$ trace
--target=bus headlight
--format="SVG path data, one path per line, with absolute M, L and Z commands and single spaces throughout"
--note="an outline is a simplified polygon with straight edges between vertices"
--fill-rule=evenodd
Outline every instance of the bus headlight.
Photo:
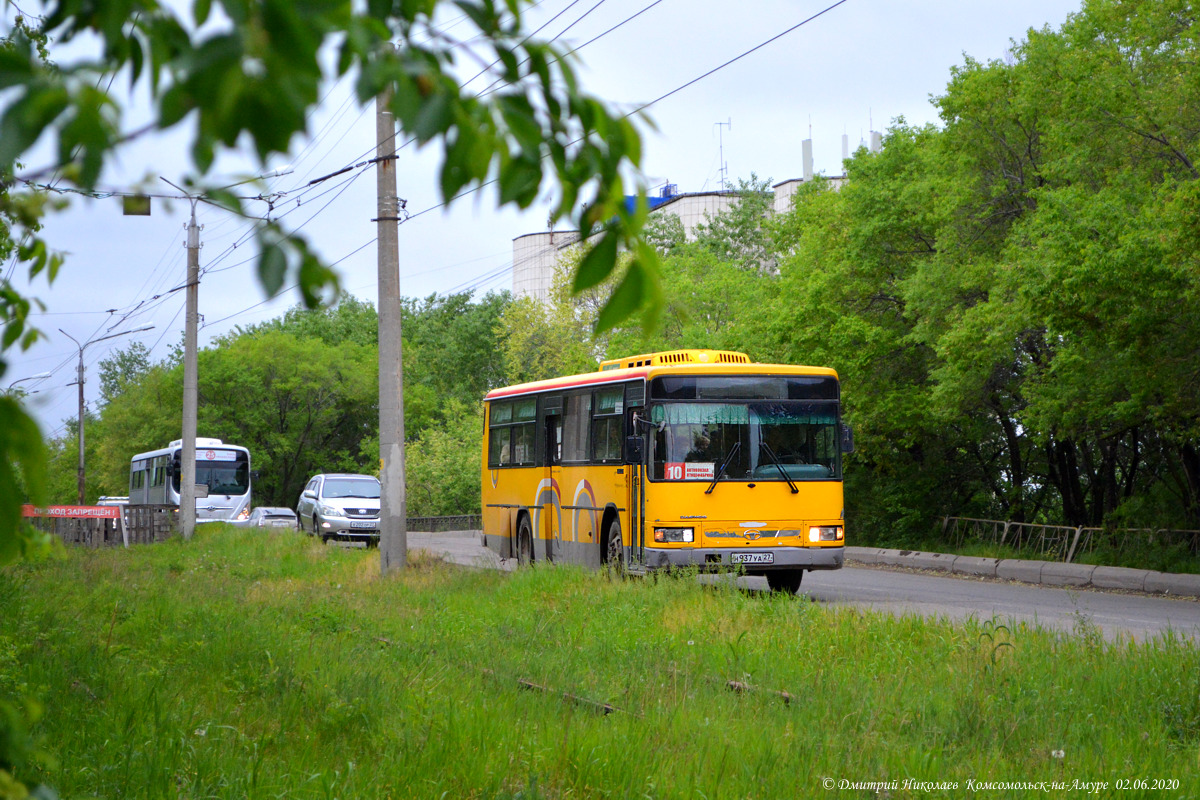
M 243 508 L 236 518 L 239 520 L 244 520 L 249 518 L 250 513 L 249 508 Z
M 655 527 L 653 533 L 655 543 L 690 543 L 694 542 L 694 528 L 689 527 L 685 528 L 673 528 Z
M 813 543 L 824 541 L 839 541 L 844 539 L 843 527 L 839 526 L 813 526 L 809 528 L 809 541 Z

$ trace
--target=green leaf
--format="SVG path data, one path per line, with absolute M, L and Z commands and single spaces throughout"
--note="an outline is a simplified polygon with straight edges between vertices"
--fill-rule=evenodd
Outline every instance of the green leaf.
M 193 7 L 193 18 L 197 27 L 202 27 L 208 20 L 211 10 L 212 0 L 195 0 Z
M 499 178 L 499 193 L 502 204 L 514 202 L 523 208 L 528 207 L 536 198 L 543 176 L 540 163 L 536 158 L 530 158 L 526 153 L 520 153 L 502 163 Z
M 30 51 L 13 47 L 0 47 L 0 90 L 28 83 L 35 73 L 33 57 Z
M 613 270 L 616 264 L 618 248 L 618 238 L 612 231 L 605 231 L 599 241 L 595 243 L 583 258 L 573 281 L 572 290 L 577 293 L 593 287 L 605 280 Z
M 29 539 L 31 529 L 21 527 L 21 503 L 26 492 L 33 501 L 42 501 L 45 478 L 45 452 L 38 426 L 15 399 L 0 395 L 0 451 L 5 457 L 0 460 L 0 564 L 13 560 L 24 548 Z
M 613 329 L 620 323 L 634 314 L 641 307 L 644 297 L 644 274 L 640 265 L 635 262 L 630 267 L 612 295 L 602 308 L 596 320 L 595 329 L 597 334 Z
M 0 165 L 10 164 L 36 142 L 43 130 L 67 109 L 70 99 L 64 87 L 32 87 L 9 107 L 0 121 Z
M 274 242 L 260 241 L 260 253 L 257 268 L 259 280 L 270 297 L 277 294 L 282 286 L 287 272 L 287 257 L 280 245 Z
M 410 133 L 417 137 L 418 141 L 423 144 L 440 134 L 444 133 L 450 126 L 454 118 L 454 111 L 451 98 L 445 92 L 435 90 L 433 94 L 426 97 L 413 121 Z

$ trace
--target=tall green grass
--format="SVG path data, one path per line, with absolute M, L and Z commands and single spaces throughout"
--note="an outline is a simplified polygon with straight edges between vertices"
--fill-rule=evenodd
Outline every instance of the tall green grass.
M 413 553 L 411 568 L 395 578 L 380 578 L 377 553 L 326 547 L 292 533 L 267 534 L 219 527 L 204 527 L 195 539 L 125 550 L 71 551 L 61 559 L 0 571 L 0 694 L 38 696 L 46 710 L 36 730 L 50 762 L 18 778 L 55 787 L 63 797 L 297 798 L 771 798 L 879 796 L 871 789 L 824 789 L 822 781 L 902 782 L 889 797 L 937 796 L 902 781 L 959 781 L 945 796 L 967 796 L 967 781 L 1108 781 L 1111 795 L 1118 779 L 1178 779 L 1178 787 L 1151 797 L 1200 796 L 1200 654 L 1190 639 L 1106 642 L 1084 621 L 1074 635 L 1053 634 L 988 619 L 963 625 L 890 616 L 678 580 L 622 581 L 575 569 L 531 569 L 512 574 L 461 569 Z M 564 698 L 563 693 L 615 706 L 608 716 Z M 978 796 L 1019 798 L 1026 791 L 998 789 Z M 732 679 L 762 690 L 736 693 L 726 687 Z M 550 690 L 522 689 L 521 679 Z

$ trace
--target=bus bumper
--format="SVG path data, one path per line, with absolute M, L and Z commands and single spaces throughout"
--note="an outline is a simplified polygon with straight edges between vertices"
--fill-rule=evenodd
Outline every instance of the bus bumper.
M 694 567 L 704 571 L 729 571 L 741 569 L 750 574 L 758 574 L 775 569 L 794 569 L 817 570 L 842 568 L 844 559 L 844 546 L 832 547 L 792 547 L 758 548 L 739 550 L 735 548 L 644 548 L 643 565 L 648 569 L 662 569 Z M 736 553 L 771 554 L 771 563 L 735 563 L 732 556 Z

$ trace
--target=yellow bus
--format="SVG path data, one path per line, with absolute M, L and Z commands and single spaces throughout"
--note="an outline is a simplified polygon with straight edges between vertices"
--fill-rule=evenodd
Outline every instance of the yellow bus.
M 775 591 L 797 592 L 805 570 L 841 568 L 844 554 L 842 454 L 852 449 L 852 434 L 841 422 L 839 380 L 833 369 L 754 363 L 743 353 L 708 350 L 678 350 L 604 361 L 596 372 L 499 388 L 486 394 L 482 468 L 483 534 L 485 545 L 504 558 L 610 567 L 635 573 L 683 567 L 763 575 Z

